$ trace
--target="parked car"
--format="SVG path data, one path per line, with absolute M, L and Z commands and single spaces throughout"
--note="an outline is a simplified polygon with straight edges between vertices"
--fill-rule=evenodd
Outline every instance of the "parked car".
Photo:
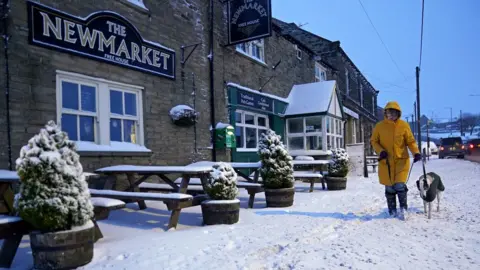
M 448 138 L 442 138 L 440 141 L 439 154 L 439 158 L 442 159 L 451 156 L 459 158 L 464 158 L 465 154 L 465 146 L 462 141 L 462 137 L 450 137 Z
M 472 139 L 467 141 L 466 148 L 466 153 L 467 155 L 471 155 L 473 151 L 479 151 L 474 149 L 480 149 L 480 138 L 476 138 L 478 139 Z
M 423 141 L 422 142 L 422 154 L 424 148 L 426 150 L 426 154 L 430 156 L 431 155 L 437 155 L 438 153 L 438 148 L 436 144 L 432 141 L 431 140 L 428 149 L 427 146 L 427 142 Z

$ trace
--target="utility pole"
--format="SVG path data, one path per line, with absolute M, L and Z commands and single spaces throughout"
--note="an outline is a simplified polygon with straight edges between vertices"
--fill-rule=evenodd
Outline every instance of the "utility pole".
M 417 105 L 415 101 L 414 104 L 414 119 L 412 120 L 414 128 L 414 136 L 417 131 L 418 133 L 416 124 L 417 120 Z
M 417 65 L 416 70 L 416 78 L 417 96 L 416 107 L 417 111 L 416 111 L 418 118 L 420 115 L 420 88 L 419 83 L 420 69 Z M 419 143 L 421 147 L 421 133 L 420 122 L 417 118 L 417 124 L 418 132 L 417 137 L 418 135 L 418 139 L 417 143 Z M 425 168 L 424 169 L 425 171 Z
M 462 110 L 460 110 L 460 132 L 461 136 L 464 136 L 463 129 L 463 125 L 462 114 Z
M 426 128 L 427 136 L 427 157 L 428 161 L 431 154 L 430 141 L 429 132 L 429 128 L 430 120 L 427 120 Z

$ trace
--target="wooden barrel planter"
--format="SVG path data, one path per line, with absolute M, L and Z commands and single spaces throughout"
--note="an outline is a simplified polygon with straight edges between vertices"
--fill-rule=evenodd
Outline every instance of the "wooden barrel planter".
M 346 189 L 347 179 L 346 177 L 336 177 L 328 176 L 326 177 L 327 189 L 330 190 L 342 190 Z
M 233 200 L 211 200 L 203 201 L 201 205 L 204 226 L 205 225 L 234 224 L 239 221 L 240 202 L 237 198 Z
M 293 205 L 295 190 L 293 186 L 292 188 L 274 189 L 265 189 L 265 193 L 266 203 L 267 207 L 289 207 Z
M 30 232 L 30 240 L 32 253 L 34 261 L 34 269 L 44 270 L 45 269 L 73 269 L 87 264 L 92 261 L 94 250 L 94 235 L 95 233 L 93 221 L 88 221 L 85 225 L 64 231 L 44 233 L 37 231 Z

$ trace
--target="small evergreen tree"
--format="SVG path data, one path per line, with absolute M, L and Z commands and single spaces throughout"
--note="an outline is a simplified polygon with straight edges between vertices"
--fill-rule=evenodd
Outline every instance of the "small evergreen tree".
M 263 134 L 259 142 L 259 151 L 258 151 L 262 165 L 260 169 L 260 173 L 264 183 L 265 187 L 271 189 L 290 188 L 294 186 L 293 167 L 292 158 L 281 141 L 281 137 L 272 130 L 269 130 Z
M 28 144 L 21 148 L 20 156 L 16 161 L 16 168 L 20 178 L 20 192 L 16 199 L 15 205 L 21 217 L 36 228 L 42 231 L 53 231 L 68 230 L 75 226 L 82 226 L 93 217 L 93 207 L 91 203 L 88 187 L 83 174 L 83 168 L 79 161 L 79 156 L 76 152 L 76 146 L 74 142 L 69 140 L 67 134 L 61 131 L 53 121 L 49 121 L 45 128 L 29 140 Z
M 349 156 L 345 149 L 341 148 L 337 148 L 332 150 L 332 162 L 329 166 L 329 176 L 336 177 L 343 177 L 347 176 L 349 169 L 348 164 L 349 160 Z
M 237 175 L 231 165 L 226 163 L 221 162 L 213 165 L 213 172 L 211 172 L 208 180 L 209 184 L 206 190 L 206 192 L 212 200 L 231 200 L 235 199 L 238 194 L 238 189 L 236 185 Z

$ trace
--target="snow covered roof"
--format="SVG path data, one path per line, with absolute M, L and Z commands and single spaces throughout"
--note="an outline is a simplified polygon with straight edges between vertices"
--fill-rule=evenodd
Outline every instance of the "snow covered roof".
M 278 100 L 286 103 L 290 102 L 287 99 L 277 96 L 271 94 L 265 93 L 245 87 L 235 83 L 230 82 L 226 84 L 228 85 L 226 86 L 232 86 L 237 88 L 243 90 L 253 93 L 263 96 Z
M 331 81 L 326 81 L 304 84 L 298 85 L 294 85 L 288 97 L 289 103 L 285 115 L 294 115 L 316 113 L 320 113 L 327 112 L 329 108 L 330 102 L 336 86 L 336 80 L 329 80 Z

